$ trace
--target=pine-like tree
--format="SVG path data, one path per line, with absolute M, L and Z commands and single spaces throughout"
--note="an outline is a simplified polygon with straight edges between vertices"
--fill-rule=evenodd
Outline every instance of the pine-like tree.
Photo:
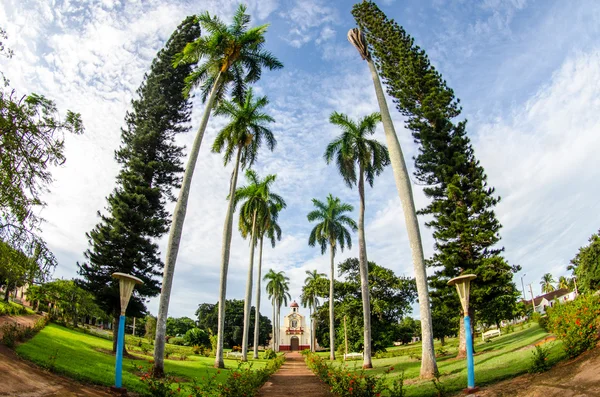
M 475 156 L 473 147 L 466 133 L 466 120 L 456 121 L 461 112 L 459 101 L 443 79 L 431 64 L 424 50 L 414 44 L 414 39 L 400 26 L 390 19 L 371 1 L 365 1 L 353 7 L 353 14 L 359 26 L 365 33 L 388 93 L 393 98 L 397 108 L 407 119 L 406 125 L 419 145 L 419 152 L 415 160 L 415 177 L 427 186 L 424 190 L 431 203 L 419 212 L 434 218 L 425 225 L 432 228 L 435 241 L 435 252 L 428 265 L 441 268 L 431 277 L 432 295 L 449 296 L 447 281 L 463 273 L 476 273 L 478 277 L 473 284 L 469 314 L 474 317 L 475 313 L 485 310 L 485 303 L 508 296 L 509 303 L 516 301 L 517 291 L 512 279 L 512 274 L 519 267 L 510 267 L 500 255 L 504 248 L 496 246 L 500 239 L 499 230 L 501 226 L 494 212 L 494 208 L 500 199 L 487 183 L 487 175 Z M 446 299 L 437 301 L 459 310 L 458 298 L 455 293 L 453 302 Z M 461 331 L 462 348 L 465 340 Z
M 120 313 L 119 286 L 111 277 L 112 272 L 129 273 L 143 280 L 144 284 L 136 288 L 127 309 L 128 316 L 142 317 L 145 311 L 144 298 L 156 296 L 160 291 L 160 283 L 157 278 L 162 274 L 163 265 L 156 240 L 169 230 L 169 216 L 165 208 L 166 200 L 174 200 L 172 189 L 178 188 L 181 180 L 179 174 L 183 171 L 181 159 L 183 148 L 176 145 L 174 141 L 176 136 L 189 130 L 191 104 L 184 96 L 185 79 L 192 70 L 192 64 L 175 68 L 171 65 L 173 57 L 183 49 L 187 43 L 198 38 L 201 30 L 193 17 L 188 17 L 179 26 L 153 61 L 151 68 L 137 92 L 138 98 L 132 101 L 132 111 L 126 114 L 126 128 L 122 129 L 122 145 L 114 155 L 122 167 L 117 177 L 117 186 L 107 200 L 106 214 L 99 214 L 101 220 L 87 236 L 91 247 L 85 252 L 86 262 L 79 265 L 79 273 L 83 278 L 80 284 L 93 293 L 103 310 L 114 317 L 116 329 Z M 114 338 L 112 351 L 116 350 L 116 338 Z

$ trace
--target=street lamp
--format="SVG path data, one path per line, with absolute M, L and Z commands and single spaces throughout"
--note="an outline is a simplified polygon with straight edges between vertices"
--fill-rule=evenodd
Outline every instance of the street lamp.
M 475 385 L 472 339 L 471 324 L 468 310 L 469 306 L 470 282 L 477 277 L 473 274 L 467 274 L 452 279 L 448 281 L 448 285 L 456 285 L 457 290 L 464 313 L 464 324 L 466 340 L 467 354 L 468 386 L 466 390 L 467 395 L 478 390 Z
M 521 277 L 522 286 L 523 298 L 524 302 L 526 299 L 524 286 L 523 279 L 526 275 L 527 274 L 523 274 Z
M 115 373 L 115 388 L 120 391 L 123 391 L 122 386 L 122 365 L 124 340 L 125 324 L 125 313 L 134 288 L 135 284 L 143 284 L 143 281 L 136 277 L 128 274 L 116 272 L 112 274 L 112 277 L 119 280 L 120 298 L 121 314 L 119 319 L 119 323 L 116 358 Z

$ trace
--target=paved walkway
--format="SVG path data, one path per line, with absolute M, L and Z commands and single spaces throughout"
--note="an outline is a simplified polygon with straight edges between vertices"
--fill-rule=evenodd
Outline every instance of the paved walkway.
M 286 360 L 281 368 L 274 374 L 269 379 L 260 390 L 258 396 L 261 397 L 307 396 L 314 397 L 331 397 L 328 386 L 319 380 L 306 366 L 303 356 L 297 352 L 286 353 Z

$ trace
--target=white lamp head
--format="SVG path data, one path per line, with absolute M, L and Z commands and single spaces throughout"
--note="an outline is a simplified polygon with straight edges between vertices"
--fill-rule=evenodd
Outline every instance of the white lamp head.
M 120 292 L 121 315 L 125 315 L 126 309 L 133 291 L 135 284 L 143 284 L 142 280 L 134 276 L 124 273 L 116 272 L 112 274 L 112 277 L 119 280 Z
M 470 286 L 470 282 L 477 277 L 475 274 L 466 274 L 454 278 L 448 281 L 448 285 L 454 285 L 456 286 L 464 313 L 466 317 L 468 314 L 469 302 Z

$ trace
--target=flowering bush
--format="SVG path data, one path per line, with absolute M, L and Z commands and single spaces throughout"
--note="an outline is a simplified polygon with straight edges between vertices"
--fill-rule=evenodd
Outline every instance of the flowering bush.
M 548 354 L 549 356 L 548 348 L 544 348 L 540 346 L 535 346 L 535 351 L 532 352 L 533 356 L 531 366 L 529 370 L 530 373 L 535 373 L 544 372 L 548 370 L 551 366 L 548 360 Z
M 306 356 L 306 362 L 309 368 L 323 381 L 330 386 L 330 391 L 334 394 L 341 397 L 351 396 L 378 397 L 383 396 L 400 397 L 404 396 L 403 383 L 403 376 L 389 388 L 385 381 L 385 376 L 368 375 L 362 370 L 358 372 L 349 371 L 347 367 L 335 367 L 329 364 L 322 358 L 309 352 Z M 392 366 L 386 371 L 386 375 L 393 370 Z
M 599 337 L 600 327 L 600 296 L 588 295 L 582 295 L 573 301 L 558 304 L 553 307 L 548 309 L 548 330 L 553 333 L 556 337 L 562 340 L 565 351 L 570 357 L 574 357 L 591 348 L 594 347 Z

